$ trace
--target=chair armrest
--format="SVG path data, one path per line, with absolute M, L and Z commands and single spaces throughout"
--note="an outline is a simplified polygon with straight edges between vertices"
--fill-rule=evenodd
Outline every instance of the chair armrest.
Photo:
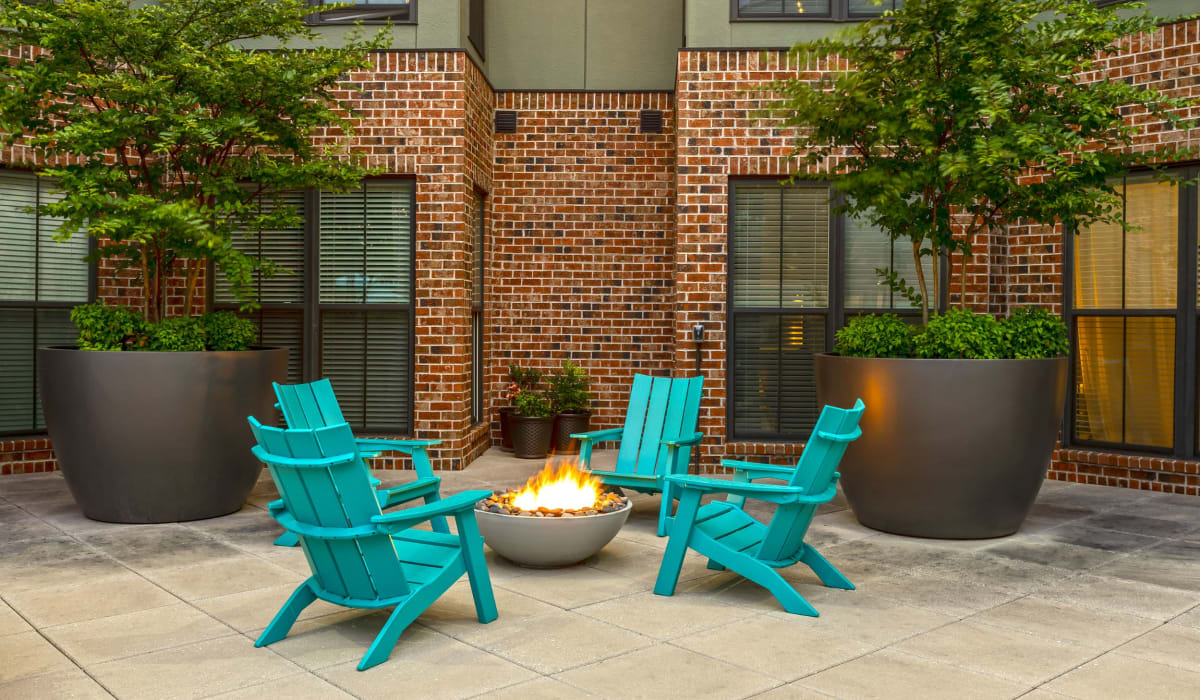
M 795 472 L 796 467 L 790 467 L 755 463 L 729 459 L 724 459 L 720 462 L 722 467 L 731 468 L 747 474 L 751 478 L 772 478 L 789 479 Z
M 423 448 L 440 444 L 442 440 L 411 440 L 389 439 L 355 439 L 356 444 L 363 452 L 371 451 L 375 454 L 386 451 L 398 451 L 410 454 L 414 448 Z
M 778 504 L 789 503 L 823 503 L 833 498 L 836 494 L 836 485 L 832 484 L 822 494 L 806 495 L 804 487 L 769 484 L 758 484 L 736 481 L 731 481 L 691 475 L 669 475 L 665 478 L 685 490 L 697 490 L 703 493 L 725 493 Z
M 623 434 L 624 428 L 613 428 L 596 431 L 591 431 L 583 433 L 574 433 L 570 435 L 571 438 L 580 440 L 597 442 L 619 438 Z
M 667 439 L 661 440 L 662 444 L 672 447 L 676 447 L 691 446 L 699 444 L 705 435 L 699 431 L 686 438 Z
M 817 435 L 822 438 L 837 442 L 843 442 L 848 443 L 853 441 L 862 435 L 861 427 L 856 427 L 852 433 L 832 433 L 825 431 L 817 431 Z
M 484 490 L 473 490 L 462 492 L 430 504 L 372 517 L 371 520 L 381 532 L 394 533 L 407 529 L 413 525 L 429 520 L 437 516 L 451 515 L 474 509 L 476 503 L 491 496 L 491 492 Z
M 411 482 L 380 491 L 383 497 L 380 504 L 381 508 L 386 509 L 424 496 L 439 489 L 441 479 L 437 477 L 418 479 Z

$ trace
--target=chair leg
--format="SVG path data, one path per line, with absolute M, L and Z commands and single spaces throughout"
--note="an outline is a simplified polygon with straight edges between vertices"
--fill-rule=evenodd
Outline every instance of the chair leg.
M 443 516 L 437 516 L 430 519 L 431 529 L 435 532 L 446 534 L 451 534 L 446 518 Z M 424 503 L 431 504 L 440 500 L 440 496 L 436 491 L 424 497 Z
M 767 589 L 780 603 L 787 612 L 795 614 L 815 617 L 819 616 L 818 611 L 814 608 L 796 591 L 794 587 L 773 568 L 757 560 L 747 557 L 734 569 L 740 574 Z
M 671 516 L 672 500 L 668 489 L 664 489 L 661 502 L 658 522 L 657 537 L 663 537 L 667 535 L 667 523 Z
M 678 512 L 671 529 L 671 536 L 664 553 L 654 590 L 657 595 L 672 596 L 675 590 L 700 500 L 701 492 L 696 490 L 685 490 L 680 501 Z
M 826 586 L 836 588 L 848 590 L 854 590 L 855 586 L 839 571 L 814 548 L 806 543 L 800 561 L 809 566 L 818 577 Z
M 705 568 L 718 571 L 722 571 L 727 568 L 714 560 L 710 559 L 709 560 Z
M 360 671 L 364 671 L 387 660 L 402 633 L 424 610 L 427 606 L 423 600 L 419 602 L 411 598 L 395 608 L 356 668 Z
M 285 532 L 274 541 L 274 546 L 289 547 L 299 546 L 299 541 L 298 537 L 295 533 L 289 532 Z
M 301 612 L 310 604 L 316 600 L 316 596 L 312 589 L 312 579 L 310 578 L 300 585 L 293 593 L 255 643 L 255 647 L 262 647 L 285 638 Z
M 495 620 L 498 616 L 494 595 L 482 547 L 482 541 L 473 511 L 468 511 L 455 515 L 464 562 L 479 622 L 485 624 Z

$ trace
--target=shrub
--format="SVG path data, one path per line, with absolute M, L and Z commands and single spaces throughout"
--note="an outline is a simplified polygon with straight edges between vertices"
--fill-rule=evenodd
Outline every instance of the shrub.
M 569 358 L 563 361 L 562 371 L 552 375 L 549 380 L 549 395 L 554 408 L 557 412 L 578 413 L 586 411 L 588 407 L 590 396 L 588 389 L 589 377 L 583 369 L 573 363 Z
M 860 357 L 910 357 L 913 353 L 913 343 L 914 327 L 906 323 L 895 314 L 859 315 L 849 320 L 845 327 L 836 332 L 835 351 L 845 356 Z
M 82 350 L 107 351 L 132 350 L 144 349 L 147 343 L 147 324 L 138 312 L 123 306 L 108 306 L 102 303 L 94 303 L 74 307 L 70 313 L 71 321 L 79 331 L 77 347 Z
M 1005 356 L 1005 338 L 999 322 L 991 314 L 977 314 L 968 310 L 952 309 L 931 319 L 927 326 L 914 339 L 914 356 L 921 358 L 945 358 L 996 359 Z
M 1007 319 L 999 321 L 1004 341 L 1004 353 L 1002 357 L 1020 359 L 1053 358 L 1067 355 L 1069 350 L 1068 331 L 1065 324 L 1060 318 L 1041 308 L 1027 306 L 1017 310 Z
M 553 413 L 550 401 L 544 394 L 538 392 L 528 391 L 523 391 L 515 398 L 515 412 L 517 415 L 530 417 L 548 417 Z
M 229 311 L 208 312 L 198 319 L 206 337 L 206 349 L 216 351 L 240 351 L 248 349 L 258 336 L 258 331 L 254 322 L 248 319 L 240 317 Z
M 158 323 L 150 324 L 148 328 L 149 343 L 147 349 L 153 351 L 178 352 L 193 351 L 204 351 L 206 347 L 206 338 L 204 329 L 197 317 L 174 317 L 164 319 Z

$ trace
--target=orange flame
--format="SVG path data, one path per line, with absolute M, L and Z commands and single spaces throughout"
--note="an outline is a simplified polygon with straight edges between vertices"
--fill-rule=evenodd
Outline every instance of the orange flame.
M 570 460 L 559 464 L 557 469 L 549 460 L 540 472 L 529 479 L 524 486 L 513 495 L 512 505 L 525 511 L 535 511 L 539 508 L 571 510 L 584 509 L 594 507 L 601 498 L 602 490 L 602 482 L 591 475 L 590 471 L 581 468 L 576 460 Z

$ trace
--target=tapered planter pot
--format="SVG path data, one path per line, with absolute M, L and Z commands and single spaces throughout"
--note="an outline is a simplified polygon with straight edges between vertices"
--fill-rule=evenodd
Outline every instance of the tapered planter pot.
M 553 447 L 556 454 L 575 454 L 579 452 L 579 441 L 569 437 L 575 433 L 588 432 L 591 412 L 585 411 L 582 412 L 574 412 L 558 413 L 555 422 Z
M 499 408 L 499 418 L 501 433 L 501 448 L 510 451 L 513 449 L 512 435 L 512 418 L 514 414 L 515 408 L 511 406 L 507 406 Z
M 554 422 L 554 416 L 540 417 L 523 416 L 514 413 L 510 419 L 510 426 L 515 457 L 530 459 L 540 459 L 546 457 L 549 451 L 553 436 Z
M 277 420 L 271 381 L 286 382 L 287 352 L 282 349 L 259 349 L 237 352 L 126 352 L 80 351 L 70 347 L 38 348 L 38 377 L 47 427 L 60 467 L 74 497 L 87 517 L 102 521 L 126 523 L 172 522 L 218 517 L 241 509 L 262 468 L 250 451 L 254 442 L 245 418 L 251 415 L 268 424 Z
M 998 537 L 1015 533 L 1026 516 L 1042 484 L 1061 423 L 1068 380 L 1068 359 L 996 360 L 853 358 L 824 354 L 815 359 L 818 403 L 847 407 L 861 397 L 867 406 L 860 424 L 863 435 L 849 446 L 839 468 L 843 490 L 855 515 L 866 526 L 891 533 L 934 538 L 961 539 Z

